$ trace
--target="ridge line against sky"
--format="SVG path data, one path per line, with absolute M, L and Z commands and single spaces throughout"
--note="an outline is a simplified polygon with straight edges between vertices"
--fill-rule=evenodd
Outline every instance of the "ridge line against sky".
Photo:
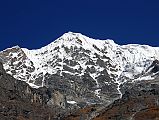
M 98 0 L 100 1 L 92 0 L 84 0 L 76 1 L 70 0 L 66 1 L 58 0 L 48 0 L 44 1 L 40 0 L 29 0 L 25 1 L 17 0 L 6 0 L 4 1 L 0 1 L 0 40 L 1 44 L 0 46 L 0 50 L 17 45 L 31 49 L 34 49 L 42 47 L 50 43 L 59 37 L 63 34 L 69 31 L 78 32 L 91 38 L 98 39 L 110 39 L 114 40 L 118 44 L 144 44 L 159 47 L 159 13 L 158 15 L 159 7 L 159 1 L 157 0 L 149 1 L 151 0 L 132 0 L 123 0 L 119 1 L 115 0 Z

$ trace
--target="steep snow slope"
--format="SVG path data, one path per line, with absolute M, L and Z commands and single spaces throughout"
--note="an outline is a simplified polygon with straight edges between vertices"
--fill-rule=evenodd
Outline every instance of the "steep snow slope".
M 48 86 L 47 79 L 46 81 L 48 75 L 55 75 L 67 78 L 69 79 L 70 87 L 72 87 L 77 81 L 70 79 L 73 76 L 77 76 L 79 81 L 88 78 L 89 84 L 89 88 L 93 90 L 95 95 L 99 98 L 101 97 L 101 94 L 105 94 L 105 91 L 111 88 L 114 89 L 113 92 L 118 92 L 121 96 L 120 87 L 121 84 L 128 81 L 132 82 L 136 80 L 142 80 L 149 79 L 148 74 L 144 76 L 143 74 L 145 73 L 148 67 L 152 64 L 154 60 L 159 59 L 159 47 L 153 47 L 146 45 L 131 44 L 127 45 L 120 45 L 116 44 L 113 40 L 96 40 L 85 36 L 79 33 L 68 32 L 63 35 L 59 38 L 48 45 L 39 49 L 31 50 L 24 48 L 17 47 L 10 48 L 0 52 L 0 56 L 4 61 L 4 66 L 7 72 L 12 75 L 19 80 L 23 80 L 30 84 L 33 87 Z
M 129 78 L 134 79 L 134 75 L 140 74 L 143 71 L 156 59 L 159 59 L 159 48 L 151 47 L 147 45 L 139 45 L 135 44 L 123 45 L 122 46 L 115 44 L 113 40 L 95 40 L 82 35 L 79 33 L 72 33 L 70 32 L 65 34 L 54 42 L 40 49 L 36 50 L 29 50 L 24 48 L 22 49 L 26 54 L 29 59 L 33 62 L 35 67 L 39 70 L 37 73 L 43 72 L 45 75 L 46 71 L 50 73 L 55 73 L 57 72 L 57 68 L 53 68 L 48 66 L 47 67 L 43 67 L 43 65 L 46 65 L 46 62 L 50 61 L 56 56 L 61 59 L 65 58 L 68 59 L 72 59 L 71 55 L 67 54 L 64 48 L 65 46 L 69 49 L 76 47 L 79 48 L 81 47 L 86 50 L 90 50 L 92 52 L 88 55 L 94 60 L 98 59 L 93 55 L 96 53 L 100 56 L 104 56 L 104 55 L 109 58 L 112 65 L 117 66 L 118 70 L 119 71 L 113 72 L 112 70 L 111 72 L 109 67 L 108 70 L 109 74 L 114 74 L 118 75 L 118 77 L 121 75 Z M 86 69 L 85 61 L 79 61 L 82 68 Z M 55 50 L 57 46 L 58 48 L 59 46 L 59 50 Z M 62 60 L 59 64 L 64 64 Z M 104 59 L 103 59 L 103 61 L 108 61 Z M 62 71 L 62 68 L 59 69 Z

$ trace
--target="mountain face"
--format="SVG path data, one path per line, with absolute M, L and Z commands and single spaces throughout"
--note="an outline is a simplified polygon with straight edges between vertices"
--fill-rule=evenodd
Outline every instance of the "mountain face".
M 157 78 L 159 74 L 159 48 L 146 45 L 139 45 L 135 44 L 121 45 L 116 44 L 113 40 L 96 40 L 85 36 L 79 33 L 74 33 L 70 32 L 66 33 L 56 40 L 48 45 L 39 49 L 31 50 L 17 46 L 4 50 L 0 52 L 0 59 L 3 63 L 5 71 L 16 79 L 24 81 L 34 88 L 45 87 L 53 89 L 58 91 L 66 96 L 67 104 L 78 106 L 82 106 L 99 103 L 103 103 L 108 104 L 117 99 L 121 97 L 124 92 L 129 88 L 131 84 L 138 81 L 147 80 L 152 80 Z

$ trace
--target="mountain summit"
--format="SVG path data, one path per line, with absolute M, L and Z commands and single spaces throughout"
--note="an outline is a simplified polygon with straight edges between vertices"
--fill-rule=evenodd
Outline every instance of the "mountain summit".
M 125 45 L 120 45 L 116 44 L 113 40 L 96 40 L 85 36 L 79 33 L 68 32 L 63 35 L 48 45 L 43 47 L 39 49 L 31 50 L 26 49 L 28 48 L 21 48 L 18 46 L 6 49 L 0 52 L 0 60 L 3 62 L 4 68 L 8 74 L 12 75 L 15 78 L 27 82 L 31 86 L 35 88 L 43 87 L 44 86 L 56 89 L 67 96 L 67 101 L 75 101 L 72 103 L 77 103 L 82 102 L 91 104 L 94 103 L 109 102 L 122 96 L 123 93 L 122 88 L 125 84 L 132 83 L 136 81 L 146 80 L 150 80 L 154 79 L 158 77 L 159 71 L 158 67 L 159 53 L 159 48 L 146 45 L 131 44 Z

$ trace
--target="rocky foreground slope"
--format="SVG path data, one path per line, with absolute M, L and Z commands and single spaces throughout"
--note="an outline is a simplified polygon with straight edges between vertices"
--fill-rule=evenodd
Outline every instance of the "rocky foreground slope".
M 64 118 L 64 116 L 68 116 L 76 113 L 76 110 L 80 109 L 81 110 L 89 108 L 87 106 L 97 105 L 97 107 L 88 119 L 96 118 L 108 105 L 114 104 L 113 102 L 120 98 L 122 102 L 122 100 L 124 95 L 132 89 L 135 84 L 140 85 L 147 85 L 146 83 L 150 80 L 150 85 L 151 87 L 151 82 L 155 82 L 155 86 L 158 84 L 159 68 L 159 48 L 146 45 L 128 44 L 130 45 L 120 45 L 116 44 L 113 40 L 96 40 L 85 36 L 79 33 L 74 33 L 70 32 L 66 33 L 56 40 L 48 45 L 39 49 L 31 50 L 17 46 L 11 47 L 13 48 L 8 48 L 0 52 L 0 60 L 3 64 L 5 71 L 12 76 L 19 81 L 13 80 L 15 84 L 11 85 L 9 81 L 6 80 L 2 81 L 2 85 L 6 85 L 3 82 L 7 81 L 6 86 L 9 94 L 13 94 L 17 100 L 22 97 L 20 101 L 24 101 L 23 97 L 29 95 L 20 91 L 32 90 L 30 94 L 28 99 L 32 102 L 34 97 L 35 92 L 38 96 L 38 101 L 42 101 L 39 104 L 43 106 L 44 102 L 46 106 L 50 106 L 54 107 L 57 106 L 58 112 L 60 115 L 60 119 Z M 16 86 L 21 88 L 18 93 L 14 92 L 12 93 L 13 86 Z M 141 89 L 138 87 L 134 88 L 140 93 Z M 2 98 L 5 97 L 4 91 Z M 24 83 L 27 87 L 22 86 Z M 115 118 L 111 117 L 113 119 L 117 119 Z M 145 86 L 146 90 L 147 86 Z M 57 117 L 57 113 L 55 116 Z
M 154 81 L 142 81 L 132 84 L 132 87 L 126 90 L 121 99 L 116 100 L 111 104 L 107 106 L 102 109 L 100 109 L 99 105 L 94 105 L 80 109 L 72 114 L 64 118 L 64 120 L 90 120 L 88 119 L 97 120 L 158 120 L 159 118 L 159 78 L 158 78 Z

